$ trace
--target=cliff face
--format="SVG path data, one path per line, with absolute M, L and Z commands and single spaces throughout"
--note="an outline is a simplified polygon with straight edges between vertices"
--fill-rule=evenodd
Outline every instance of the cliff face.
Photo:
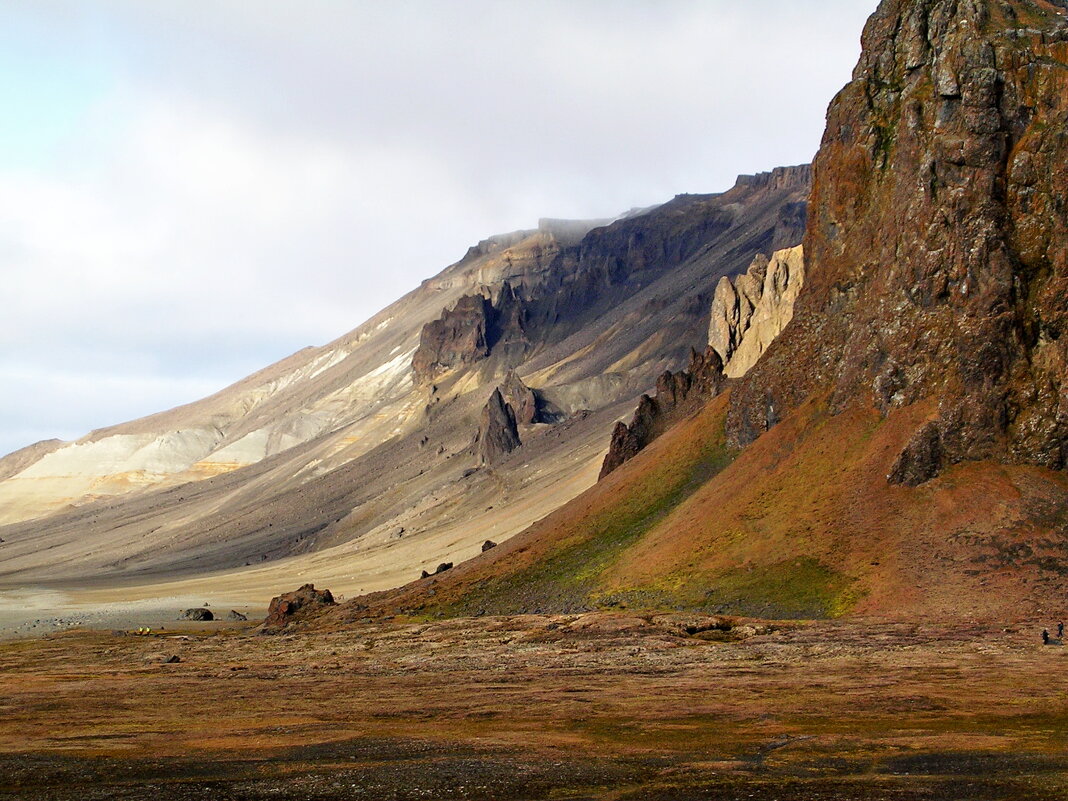
M 802 164 L 752 176 L 740 176 L 735 187 L 720 195 L 680 195 L 656 208 L 587 231 L 576 239 L 559 239 L 532 254 L 527 269 L 511 273 L 493 298 L 487 298 L 491 288 L 464 297 L 451 309 L 444 309 L 440 318 L 425 325 L 411 364 L 416 384 L 432 383 L 454 368 L 470 366 L 491 356 L 505 369 L 518 366 L 530 352 L 559 344 L 597 319 L 611 317 L 638 294 L 670 276 L 684 264 L 698 262 L 714 243 L 732 241 L 736 255 L 747 260 L 757 253 L 770 253 L 777 247 L 795 246 L 800 240 L 806 217 L 806 197 L 811 181 L 811 167 Z M 653 312 L 682 322 L 697 322 L 706 312 L 705 297 L 690 297 L 706 270 L 681 277 L 675 295 L 655 298 Z M 775 214 L 770 226 L 746 231 L 749 209 L 763 206 Z M 656 329 L 640 332 L 632 325 L 627 333 L 637 349 Z M 696 341 L 678 341 L 674 361 L 681 362 Z M 562 224 L 544 221 L 545 228 L 559 230 Z M 491 242 L 471 252 L 473 257 L 492 246 Z M 612 367 L 614 360 L 605 360 L 604 368 Z M 720 272 L 734 275 L 738 267 Z M 606 355 L 615 348 L 600 348 Z M 641 316 L 652 318 L 646 309 Z
M 724 276 L 717 286 L 712 305 L 709 332 L 709 344 L 725 363 L 724 371 L 728 377 L 736 378 L 745 374 L 792 319 L 794 305 L 804 282 L 804 262 L 802 246 L 774 252 L 771 258 L 758 254 L 746 273 L 733 280 Z
M 452 309 L 444 309 L 440 318 L 425 324 L 421 332 L 419 346 L 413 355 L 412 366 L 417 381 L 430 381 L 439 371 L 472 363 L 487 357 L 490 350 L 487 336 L 493 309 L 488 300 L 478 293 L 461 297 Z
M 733 391 L 727 433 L 732 445 L 746 445 L 808 396 L 827 394 L 832 412 L 856 402 L 873 404 L 884 413 L 926 399 L 938 409 L 903 452 L 892 478 L 916 484 L 935 476 L 947 463 L 987 458 L 1063 469 L 1068 458 L 1068 337 L 1068 219 L 1065 206 L 1068 187 L 1068 30 L 1063 3 L 1023 0 L 1011 4 L 980 0 L 884 0 L 865 28 L 863 55 L 851 82 L 832 103 L 822 145 L 814 165 L 814 185 L 805 240 L 806 284 L 789 330 Z

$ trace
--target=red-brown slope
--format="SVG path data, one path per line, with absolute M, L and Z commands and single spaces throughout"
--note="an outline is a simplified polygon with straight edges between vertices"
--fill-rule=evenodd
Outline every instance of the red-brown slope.
M 883 417 L 873 410 L 830 415 L 823 401 L 809 402 L 739 454 L 726 449 L 723 427 L 729 396 L 723 395 L 671 429 L 584 494 L 512 540 L 440 576 L 417 582 L 394 592 L 360 599 L 335 613 L 350 621 L 373 613 L 403 613 L 427 616 L 566 611 L 607 608 L 683 609 L 774 617 L 870 616 L 913 620 L 917 617 L 999 619 L 1068 614 L 1068 476 L 1039 467 L 976 462 L 959 465 L 920 487 L 892 485 L 885 478 L 898 452 L 929 409 L 917 405 Z
M 1068 593 L 1068 480 L 1063 473 L 1030 466 L 1008 466 L 985 462 L 960 464 L 920 487 L 893 486 L 885 479 L 899 451 L 926 413 L 921 404 L 896 411 L 884 419 L 876 412 L 856 409 L 832 417 L 821 402 L 809 402 L 749 447 L 723 472 L 692 495 L 618 560 L 603 578 L 607 593 L 663 590 L 690 604 L 765 615 L 813 613 L 996 618 L 1065 610 Z

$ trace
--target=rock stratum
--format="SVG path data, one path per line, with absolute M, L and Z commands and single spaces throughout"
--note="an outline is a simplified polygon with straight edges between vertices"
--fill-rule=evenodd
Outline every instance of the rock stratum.
M 166 596 L 168 606 L 265 604 L 280 589 L 311 580 L 342 595 L 396 586 L 443 562 L 463 563 L 488 540 L 501 543 L 595 483 L 614 422 L 627 414 L 664 371 L 683 368 L 693 347 L 704 349 L 713 289 L 720 277 L 740 274 L 755 257 L 800 242 L 812 175 L 805 165 L 742 178 L 720 195 L 684 195 L 613 221 L 542 221 L 536 229 L 491 237 L 471 248 L 464 257 L 353 331 L 322 347 L 307 348 L 202 401 L 90 434 L 74 443 L 46 442 L 0 459 L 0 589 L 47 583 L 64 591 L 82 585 L 126 587 L 113 598 Z M 489 398 L 500 401 L 482 416 Z

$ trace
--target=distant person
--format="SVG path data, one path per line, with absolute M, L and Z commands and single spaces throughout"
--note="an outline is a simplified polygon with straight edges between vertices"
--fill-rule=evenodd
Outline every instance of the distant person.
M 1050 635 L 1047 629 L 1043 629 L 1042 634 L 1043 645 L 1050 645 Z

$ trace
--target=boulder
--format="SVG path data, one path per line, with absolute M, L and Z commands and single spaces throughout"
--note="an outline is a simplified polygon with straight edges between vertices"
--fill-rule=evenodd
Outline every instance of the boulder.
M 180 620 L 203 621 L 211 621 L 215 619 L 213 614 L 210 609 L 199 607 L 201 608 L 190 608 L 183 611 L 178 618 Z
M 264 628 L 282 628 L 296 619 L 302 618 L 335 604 L 332 594 L 328 589 L 316 590 L 313 584 L 308 583 L 302 586 L 295 591 L 283 594 L 272 599 L 264 624 Z
M 227 619 L 233 621 L 247 621 L 248 619 L 246 615 L 235 610 L 231 610 L 227 615 Z
M 483 553 L 484 553 L 491 549 L 496 547 L 497 543 L 491 540 L 486 540 L 483 544 L 481 549 Z

